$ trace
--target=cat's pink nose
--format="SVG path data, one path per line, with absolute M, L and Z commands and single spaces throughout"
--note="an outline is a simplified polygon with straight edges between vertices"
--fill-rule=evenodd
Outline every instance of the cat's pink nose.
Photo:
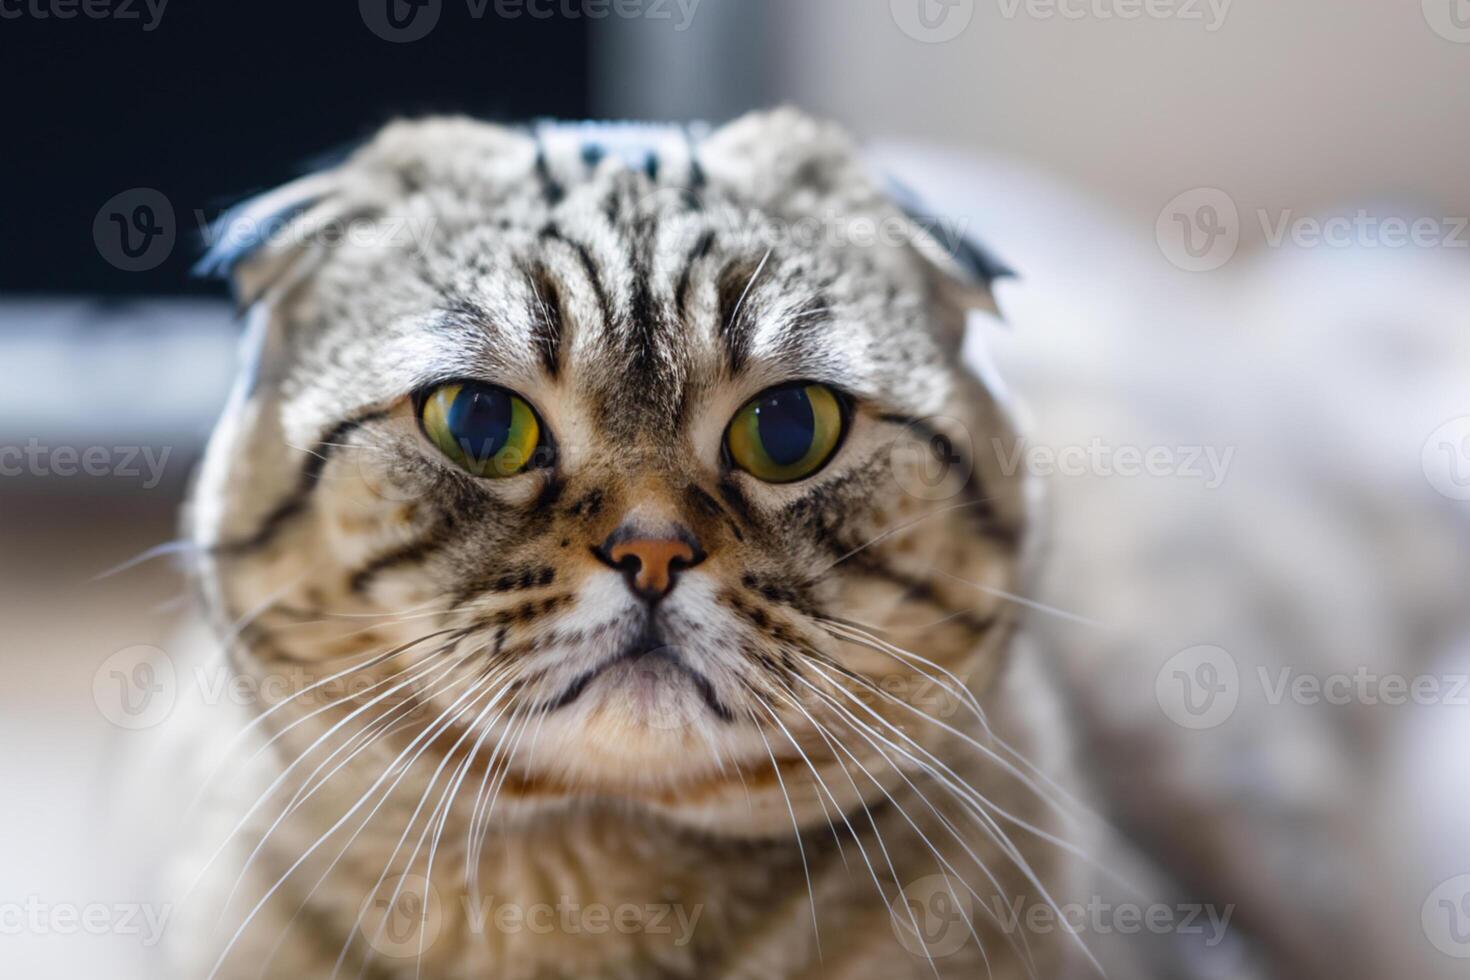
M 686 532 L 662 536 L 645 535 L 630 529 L 620 529 L 612 534 L 596 552 L 605 563 L 624 572 L 630 587 L 635 594 L 649 602 L 656 602 L 673 589 L 679 571 L 699 563 L 704 557 L 693 537 Z

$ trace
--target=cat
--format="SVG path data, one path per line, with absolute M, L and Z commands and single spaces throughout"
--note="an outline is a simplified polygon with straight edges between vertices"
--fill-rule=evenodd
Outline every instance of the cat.
M 986 447 L 1018 438 L 999 397 L 960 362 L 969 310 L 994 310 L 989 282 L 1004 270 L 968 239 L 949 234 L 869 170 L 856 144 L 836 126 L 781 108 L 751 114 L 716 129 L 545 124 L 521 129 L 451 117 L 395 122 L 340 164 L 264 195 L 229 216 L 210 268 L 228 268 L 248 320 L 245 367 L 206 453 L 186 517 L 213 640 L 236 678 L 258 696 L 237 718 L 213 708 L 192 724 L 198 745 L 223 743 L 183 870 L 189 893 L 179 952 L 186 977 L 924 977 L 1056 978 L 1089 969 L 1087 949 L 1065 930 L 1026 928 L 1026 910 L 1051 908 L 1080 873 L 1063 831 L 1067 794 L 1047 776 L 1066 771 L 1067 725 L 1015 630 L 1031 526 L 1027 481 Z

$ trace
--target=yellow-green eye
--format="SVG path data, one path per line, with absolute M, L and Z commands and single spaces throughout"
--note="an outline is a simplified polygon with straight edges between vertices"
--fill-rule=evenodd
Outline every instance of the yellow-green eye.
M 801 383 L 768 389 L 744 406 L 731 421 L 727 436 L 728 451 L 735 464 L 763 481 L 774 483 L 790 482 L 810 476 L 827 462 L 840 441 L 843 427 L 843 412 L 838 399 L 832 390 L 823 385 Z
M 540 424 L 534 412 L 522 398 L 505 389 L 479 382 L 467 381 L 446 384 L 433 389 L 422 402 L 419 413 L 423 430 L 440 451 L 469 473 L 481 477 L 507 477 L 523 471 L 532 461 L 541 440 Z

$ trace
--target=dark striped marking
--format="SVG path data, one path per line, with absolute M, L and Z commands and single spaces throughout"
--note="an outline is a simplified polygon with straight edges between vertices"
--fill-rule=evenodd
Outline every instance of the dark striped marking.
M 683 131 L 689 155 L 689 183 L 692 189 L 699 190 L 706 186 L 707 178 L 703 167 L 698 158 L 698 147 L 693 134 L 686 126 Z
M 746 526 L 755 526 L 754 518 L 748 503 L 738 487 L 728 475 L 719 482 L 717 489 L 726 503 Z
M 563 235 L 555 224 L 550 224 L 543 229 L 540 235 L 543 241 L 552 241 L 560 243 L 573 250 L 593 291 L 604 325 L 609 324 L 613 321 L 612 309 L 610 304 L 595 262 L 586 246 Z
M 233 557 L 249 553 L 264 547 L 288 521 L 303 511 L 329 459 L 342 442 L 357 429 L 387 417 L 387 411 L 375 410 L 357 417 L 339 422 L 318 440 L 299 473 L 296 488 L 269 513 L 255 532 L 243 539 L 215 546 L 212 551 Z
M 744 533 L 734 519 L 711 495 L 698 485 L 691 484 L 686 487 L 684 492 L 686 500 L 692 508 L 714 519 L 726 522 L 736 539 L 740 541 L 744 541 Z
M 848 561 L 852 563 L 849 567 L 860 574 L 881 579 L 903 589 L 905 601 L 913 600 L 932 606 L 945 614 L 947 618 L 964 626 L 972 633 L 986 632 L 999 619 L 995 615 L 980 617 L 969 611 L 950 607 L 928 582 L 893 568 L 869 551 L 863 551 L 850 556 Z
M 599 488 L 594 488 L 570 505 L 566 512 L 567 516 L 576 519 L 580 519 L 584 517 L 593 518 L 600 514 L 604 504 L 605 496 L 604 491 Z
M 458 524 L 451 513 L 444 512 L 422 537 L 375 557 L 349 577 L 348 584 L 351 591 L 359 595 L 365 593 L 378 575 L 398 566 L 422 562 L 449 542 Z
M 455 609 L 480 595 L 515 592 L 547 587 L 554 582 L 556 575 L 554 568 L 547 566 L 527 566 L 516 569 L 504 570 L 494 574 L 488 574 L 466 583 L 455 592 L 450 607 Z
M 565 195 L 564 189 L 551 173 L 546 156 L 545 149 L 538 134 L 536 138 L 537 144 L 537 149 L 535 161 L 535 171 L 542 188 L 542 192 L 552 205 L 559 203 Z
M 559 608 L 572 603 L 573 599 L 571 594 L 564 593 L 537 600 L 529 600 L 503 610 L 477 617 L 471 627 L 476 630 L 482 630 L 489 627 L 497 627 L 514 625 L 529 622 L 555 611 Z
M 705 229 L 686 259 L 677 282 L 675 293 L 675 308 L 678 314 L 687 320 L 687 295 L 691 282 L 694 266 L 710 253 L 716 235 L 712 229 Z
M 749 294 L 753 290 L 755 277 L 761 268 L 759 263 L 748 260 L 738 260 L 726 266 L 720 273 L 717 290 L 720 321 L 720 336 L 726 348 L 729 370 L 732 375 L 741 371 L 749 357 L 754 329 L 754 319 L 750 313 Z
M 884 413 L 878 417 L 886 423 L 905 427 L 921 435 L 939 460 L 945 447 L 967 467 L 968 475 L 960 491 L 968 506 L 964 508 L 967 517 L 976 523 L 981 534 L 1006 545 L 1016 546 L 1020 538 L 1019 528 L 1001 522 L 990 496 L 986 493 L 975 461 L 965 457 L 947 436 L 924 419 L 896 413 Z
M 768 602 L 786 606 L 809 617 L 815 618 L 822 615 L 812 602 L 808 590 L 803 586 L 779 583 L 748 572 L 742 575 L 741 582 L 742 586 L 760 595 Z
M 549 519 L 551 509 L 560 499 L 565 489 L 565 481 L 553 475 L 548 480 L 530 507 L 533 514 L 545 515 L 545 519 Z
M 656 383 L 658 355 L 656 339 L 661 318 L 653 297 L 650 283 L 652 240 L 655 232 L 652 226 L 640 224 L 640 238 L 633 246 L 632 291 L 629 329 L 628 333 L 633 347 L 633 360 L 637 374 L 651 383 Z
M 525 273 L 535 293 L 536 308 L 533 312 L 533 342 L 545 370 L 553 380 L 559 376 L 564 330 L 561 299 L 558 285 L 543 266 L 538 265 Z

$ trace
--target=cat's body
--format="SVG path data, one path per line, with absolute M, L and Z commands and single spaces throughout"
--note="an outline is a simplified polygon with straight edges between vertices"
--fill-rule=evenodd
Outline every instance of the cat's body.
M 194 922 L 184 930 L 188 975 L 440 977 L 1065 977 L 1081 948 L 1065 930 L 1019 928 L 1005 916 L 1067 895 L 1073 858 L 1055 839 L 1060 794 L 1030 768 L 1056 769 L 1066 732 L 1031 664 L 1011 658 L 1026 524 L 1024 485 L 975 446 L 1015 438 L 990 393 L 958 363 L 965 308 L 988 294 L 874 186 L 843 136 L 792 112 L 752 116 L 699 141 L 671 129 L 611 140 L 562 129 L 535 135 L 453 119 L 393 126 L 345 165 L 269 196 L 235 224 L 291 218 L 236 268 L 258 356 L 212 442 L 190 516 L 207 604 L 233 670 L 264 696 L 244 718 L 203 717 L 215 737 L 249 726 L 231 745 L 192 864 Z M 502 480 L 473 477 L 434 451 L 422 394 L 457 379 L 514 393 L 537 412 L 545 459 Z M 799 381 L 838 391 L 845 425 L 826 463 L 795 480 L 762 481 L 730 463 L 729 420 L 754 397 Z M 643 579 L 662 560 L 656 596 Z M 617 548 L 644 547 L 631 566 Z

